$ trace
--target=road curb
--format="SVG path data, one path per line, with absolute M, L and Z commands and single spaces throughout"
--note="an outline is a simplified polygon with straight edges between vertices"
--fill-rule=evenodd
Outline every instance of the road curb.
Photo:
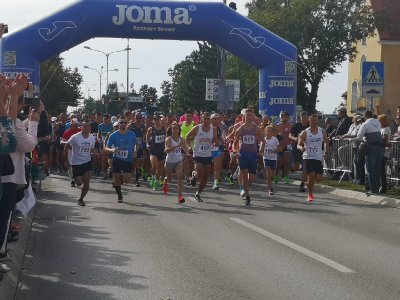
M 324 192 L 332 194 L 337 196 L 371 203 L 383 205 L 395 208 L 400 208 L 400 199 L 396 199 L 394 198 L 377 195 L 368 195 L 363 192 L 341 189 L 320 184 L 315 184 L 315 188 L 317 192 Z M 300 185 L 301 182 L 297 180 L 292 180 L 292 184 L 296 185 Z

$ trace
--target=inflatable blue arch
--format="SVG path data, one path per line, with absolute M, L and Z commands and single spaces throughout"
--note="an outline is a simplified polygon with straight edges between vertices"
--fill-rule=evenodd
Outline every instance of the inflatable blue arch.
M 25 72 L 37 88 L 40 80 L 40 63 L 92 38 L 99 37 L 146 39 L 210 41 L 220 46 L 259 69 L 259 109 L 261 114 L 276 116 L 283 110 L 288 111 L 291 116 L 295 116 L 296 106 L 296 72 L 297 50 L 293 45 L 228 7 L 222 3 L 210 2 L 102 0 L 79 0 L 46 18 L 20 30 L 7 35 L 0 40 L 0 71 L 8 77 L 14 77 L 17 72 Z

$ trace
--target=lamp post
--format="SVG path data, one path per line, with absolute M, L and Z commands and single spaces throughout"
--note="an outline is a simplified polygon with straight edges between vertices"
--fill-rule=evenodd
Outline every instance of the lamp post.
M 106 57 L 106 78 L 107 84 L 106 91 L 106 95 L 108 95 L 109 87 L 108 88 L 109 82 L 108 72 L 112 70 L 109 70 L 109 57 L 111 54 L 125 51 L 129 51 L 131 49 L 128 47 L 124 49 L 110 52 L 105 52 L 100 50 L 94 49 L 88 46 L 84 46 L 84 48 L 89 50 L 101 53 L 105 55 Z
M 90 96 L 90 92 L 93 91 L 97 91 L 91 88 L 97 84 L 93 84 L 89 85 L 83 82 L 81 83 L 86 87 L 87 91 L 87 98 L 88 100 Z
M 98 73 L 99 77 L 99 101 L 101 101 L 102 97 L 101 89 L 102 85 L 102 77 L 105 72 L 103 69 L 105 67 L 101 66 L 100 70 L 93 68 L 92 68 L 88 66 L 84 66 L 84 68 L 96 71 Z M 107 70 L 107 75 L 108 73 L 108 71 L 118 71 L 118 69 L 114 69 L 112 70 Z M 108 111 L 108 106 L 106 106 L 106 114 Z
M 127 74 L 126 91 L 125 108 L 128 109 L 129 107 L 128 102 L 129 86 L 129 70 L 132 69 L 141 69 L 137 67 L 134 67 L 130 68 L 129 63 L 129 51 L 133 48 L 130 48 L 129 43 L 129 39 L 128 37 L 128 42 L 126 50 L 127 52 Z

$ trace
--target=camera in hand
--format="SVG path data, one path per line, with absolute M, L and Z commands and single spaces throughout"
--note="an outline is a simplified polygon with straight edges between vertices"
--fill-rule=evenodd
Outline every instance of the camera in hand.
M 25 102 L 24 100 L 25 106 L 29 106 L 36 110 L 38 110 L 40 106 L 40 98 L 38 97 L 28 97 L 30 98 L 25 98 Z

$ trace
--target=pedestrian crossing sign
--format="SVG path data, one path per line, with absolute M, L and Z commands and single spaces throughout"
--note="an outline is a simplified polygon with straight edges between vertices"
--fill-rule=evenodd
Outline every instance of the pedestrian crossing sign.
M 382 62 L 363 62 L 362 69 L 362 75 L 363 77 L 362 84 L 367 86 L 383 86 L 384 84 L 384 63 Z

